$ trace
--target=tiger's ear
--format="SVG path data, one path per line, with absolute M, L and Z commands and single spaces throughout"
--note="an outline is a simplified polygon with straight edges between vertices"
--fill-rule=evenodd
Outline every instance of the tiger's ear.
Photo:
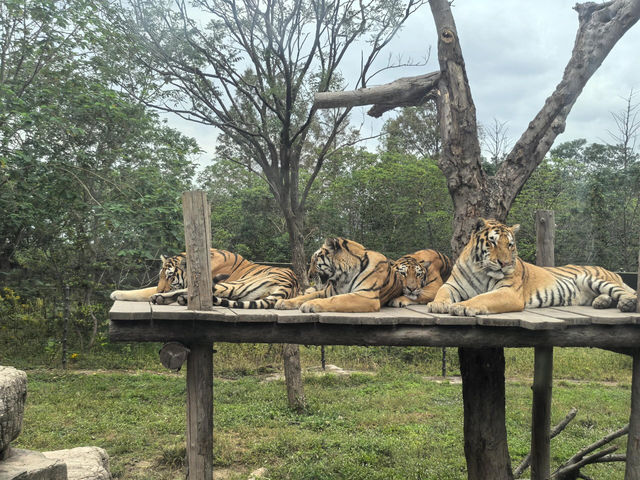
M 487 222 L 485 218 L 479 217 L 476 222 L 474 229 L 474 233 L 475 231 L 476 233 L 483 229 L 487 224 Z
M 333 251 L 335 251 L 341 249 L 341 241 L 342 239 L 338 237 L 330 237 L 325 240 L 325 246 L 329 249 Z
M 169 258 L 164 256 L 161 253 L 160 258 L 162 262 L 163 267 L 165 266 L 168 259 Z
M 427 272 L 432 263 L 432 261 L 419 261 L 420 264 Z
M 511 229 L 511 230 L 513 234 L 515 234 L 519 231 L 520 227 L 520 224 L 515 224 L 509 228 Z

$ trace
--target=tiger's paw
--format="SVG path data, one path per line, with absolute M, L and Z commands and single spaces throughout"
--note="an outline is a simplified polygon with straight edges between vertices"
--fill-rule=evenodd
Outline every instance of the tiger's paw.
M 110 294 L 110 299 L 114 301 L 121 300 L 125 300 L 124 295 L 124 291 L 118 290 L 114 291 Z
M 158 293 L 151 296 L 149 300 L 152 304 L 163 305 L 167 305 L 176 302 L 176 296 L 171 293 Z
M 595 309 L 604 309 L 608 308 L 612 305 L 613 301 L 612 297 L 609 297 L 611 296 L 605 294 L 601 294 L 592 301 L 592 307 Z
M 326 311 L 322 306 L 322 302 L 317 300 L 310 300 L 305 302 L 299 306 L 300 311 L 304 313 L 316 313 Z
M 449 314 L 457 316 L 473 316 L 490 313 L 486 307 L 473 307 L 459 303 L 451 305 L 449 309 Z
M 387 306 L 391 307 L 400 308 L 405 307 L 412 304 L 416 303 L 404 295 L 399 297 L 395 298 L 388 302 Z
M 625 312 L 636 312 L 638 298 L 634 295 L 623 295 L 619 298 L 617 307 L 620 311 Z
M 449 302 L 431 302 L 427 304 L 427 308 L 428 312 L 435 313 L 442 313 L 444 314 L 449 313 L 449 309 L 452 304 Z
M 297 308 L 301 305 L 297 302 L 292 299 L 280 299 L 275 303 L 274 307 L 275 309 L 284 310 L 292 310 Z

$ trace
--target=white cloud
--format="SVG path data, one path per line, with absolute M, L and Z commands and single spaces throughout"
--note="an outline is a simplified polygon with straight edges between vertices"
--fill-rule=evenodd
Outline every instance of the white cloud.
M 559 82 L 572 50 L 578 24 L 578 14 L 573 10 L 574 0 L 455 0 L 452 11 L 456 22 L 479 123 L 490 125 L 494 118 L 507 123 L 508 135 L 512 141 L 517 140 Z M 585 138 L 591 142 L 612 141 L 606 130 L 616 130 L 610 113 L 624 109 L 625 99 L 632 89 L 640 90 L 640 64 L 637 53 L 640 42 L 640 26 L 636 25 L 625 34 L 587 84 L 568 117 L 565 133 L 558 137 L 556 144 L 577 138 Z M 426 67 L 389 70 L 376 77 L 373 83 L 382 84 L 404 76 L 418 75 L 438 69 L 437 40 L 432 16 L 429 7 L 425 6 L 409 20 L 405 27 L 389 46 L 388 53 L 420 60 L 431 48 L 431 57 Z M 206 152 L 201 158 L 206 164 L 214 153 L 215 139 L 211 128 L 180 121 L 174 117 L 169 119 L 171 125 L 187 134 L 195 137 Z M 346 60 L 345 79 L 353 79 L 360 62 L 360 52 L 353 52 L 353 58 Z M 394 113 L 386 113 L 381 120 L 368 119 L 362 131 L 365 136 L 380 128 L 382 122 Z M 361 113 L 354 113 L 354 123 L 361 124 Z M 380 66 L 387 62 L 387 56 L 380 57 Z

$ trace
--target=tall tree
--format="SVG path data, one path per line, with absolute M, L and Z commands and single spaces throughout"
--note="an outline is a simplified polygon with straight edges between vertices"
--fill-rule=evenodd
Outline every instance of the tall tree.
M 375 87 L 359 93 L 358 97 L 348 96 L 349 101 L 335 101 L 345 95 L 316 94 L 316 106 L 340 106 L 381 102 L 386 110 L 395 103 L 406 105 L 406 97 L 422 99 L 437 87 L 438 114 L 443 147 L 438 164 L 446 176 L 454 207 L 454 231 L 451 245 L 455 253 L 460 253 L 470 235 L 477 216 L 488 216 L 504 221 L 514 200 L 528 178 L 541 162 L 556 138 L 564 129 L 566 118 L 584 86 L 616 43 L 640 16 L 640 0 L 615 0 L 600 4 L 592 3 L 576 4 L 579 25 L 572 54 L 560 82 L 492 177 L 482 167 L 476 115 L 454 19 L 448 0 L 431 0 L 430 4 L 437 31 L 440 70 L 422 78 L 430 78 L 429 85 L 407 82 L 399 100 L 388 96 L 379 101 Z M 504 354 L 502 349 L 458 349 L 463 380 L 465 451 L 469 479 L 505 478 L 513 478 L 507 444 L 505 423 Z
M 349 51 L 366 44 L 370 52 L 362 58 L 361 70 L 354 86 L 365 86 L 370 77 L 375 60 L 401 26 L 426 0 L 386 1 L 275 0 L 271 1 L 231 0 L 195 0 L 189 8 L 185 2 L 132 0 L 130 9 L 114 8 L 106 16 L 111 34 L 118 32 L 129 51 L 130 65 L 120 83 L 134 95 L 159 109 L 175 113 L 186 119 L 212 126 L 225 134 L 245 155 L 234 157 L 249 169 L 260 173 L 267 183 L 285 219 L 290 239 L 292 264 L 299 277 L 306 280 L 306 262 L 303 233 L 305 208 L 310 189 L 322 166 L 336 148 L 335 139 L 348 123 L 349 107 L 332 116 L 323 138 L 312 138 L 318 142 L 310 149 L 311 132 L 318 115 L 313 105 L 313 93 L 341 86 L 340 68 Z M 314 151 L 314 157 L 310 160 L 311 174 L 301 181 L 301 168 L 304 151 Z M 145 80 L 156 78 L 151 83 L 134 81 L 139 72 Z

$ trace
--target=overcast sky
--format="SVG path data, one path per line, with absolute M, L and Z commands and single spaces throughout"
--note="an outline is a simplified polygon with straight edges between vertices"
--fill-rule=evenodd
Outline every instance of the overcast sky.
M 576 0 L 455 0 L 452 10 L 456 22 L 471 88 L 480 124 L 490 126 L 496 118 L 499 122 L 506 122 L 507 136 L 513 145 L 559 82 L 572 50 L 578 23 L 578 14 L 573 8 Z M 554 145 L 577 138 L 585 138 L 591 142 L 613 142 L 608 132 L 617 130 L 611 114 L 623 110 L 631 90 L 640 92 L 640 25 L 636 24 L 620 40 L 587 84 L 568 117 L 565 132 L 557 138 Z M 418 75 L 437 70 L 437 40 L 432 16 L 428 4 L 415 14 L 388 47 L 387 53 L 417 59 L 423 58 L 431 47 L 432 53 L 427 66 L 392 70 L 376 77 L 370 84 L 383 84 L 400 77 Z M 205 152 L 200 159 L 200 164 L 209 164 L 215 148 L 215 135 L 210 128 L 168 117 L 170 125 L 187 135 L 195 137 Z M 361 133 L 365 135 L 377 132 L 384 121 L 396 114 L 390 112 L 383 115 L 381 121 L 367 120 Z M 366 111 L 364 107 L 353 114 L 353 122 L 360 124 Z M 355 66 L 359 64 L 360 52 L 354 52 L 354 60 L 345 64 Z M 345 79 L 355 78 L 355 74 L 345 70 Z M 635 103 L 640 103 L 640 93 L 635 98 Z

